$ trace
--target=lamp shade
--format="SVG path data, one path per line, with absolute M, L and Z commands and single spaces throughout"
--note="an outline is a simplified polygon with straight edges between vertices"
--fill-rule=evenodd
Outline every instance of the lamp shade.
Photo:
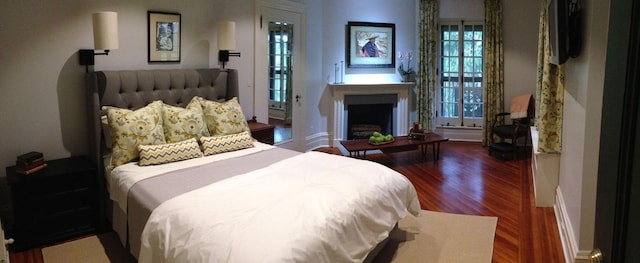
M 235 35 L 235 22 L 231 21 L 219 21 L 217 28 L 217 41 L 219 50 L 235 50 L 236 46 Z
M 118 29 L 117 12 L 99 12 L 97 13 L 93 13 L 93 25 L 94 47 L 97 50 L 109 50 L 118 49 L 119 45 Z

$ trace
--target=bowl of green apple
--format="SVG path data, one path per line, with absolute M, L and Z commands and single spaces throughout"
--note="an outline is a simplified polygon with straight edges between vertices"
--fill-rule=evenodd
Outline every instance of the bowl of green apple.
M 369 141 L 370 144 L 377 145 L 383 144 L 390 143 L 394 141 L 394 137 L 390 134 L 384 135 L 379 132 L 376 131 L 370 136 Z

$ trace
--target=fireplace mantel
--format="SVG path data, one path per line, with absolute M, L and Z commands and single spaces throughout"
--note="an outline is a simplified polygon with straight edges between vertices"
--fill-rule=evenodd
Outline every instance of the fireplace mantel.
M 333 118 L 330 123 L 333 125 L 333 139 L 332 141 L 333 145 L 338 145 L 339 141 L 346 139 L 345 124 L 346 123 L 344 111 L 345 105 L 345 96 L 350 95 L 366 95 L 389 94 L 395 94 L 397 98 L 396 113 L 394 117 L 394 135 L 400 136 L 408 134 L 409 126 L 410 128 L 409 117 L 410 116 L 409 103 L 410 95 L 415 84 L 411 82 L 404 82 L 400 83 L 358 84 L 328 84 L 333 100 Z

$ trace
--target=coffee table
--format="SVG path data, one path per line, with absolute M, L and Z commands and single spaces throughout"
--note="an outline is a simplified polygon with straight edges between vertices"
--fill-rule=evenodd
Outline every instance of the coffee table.
M 439 160 L 439 155 L 440 143 L 449 140 L 447 138 L 435 133 L 425 133 L 424 139 L 410 139 L 406 136 L 394 136 L 394 141 L 389 143 L 381 144 L 371 144 L 368 139 L 359 139 L 340 141 L 341 145 L 349 152 L 349 156 L 360 156 L 360 152 L 364 152 L 362 156 L 366 158 L 366 151 L 379 150 L 385 153 L 389 153 L 414 150 L 419 148 L 423 157 L 426 156 L 428 145 L 432 145 L 432 149 L 434 153 L 434 160 Z

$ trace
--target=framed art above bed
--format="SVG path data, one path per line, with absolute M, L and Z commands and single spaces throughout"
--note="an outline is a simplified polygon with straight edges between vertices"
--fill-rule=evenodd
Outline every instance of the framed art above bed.
M 171 13 L 148 11 L 148 62 L 180 62 L 181 52 L 181 15 L 178 13 Z

